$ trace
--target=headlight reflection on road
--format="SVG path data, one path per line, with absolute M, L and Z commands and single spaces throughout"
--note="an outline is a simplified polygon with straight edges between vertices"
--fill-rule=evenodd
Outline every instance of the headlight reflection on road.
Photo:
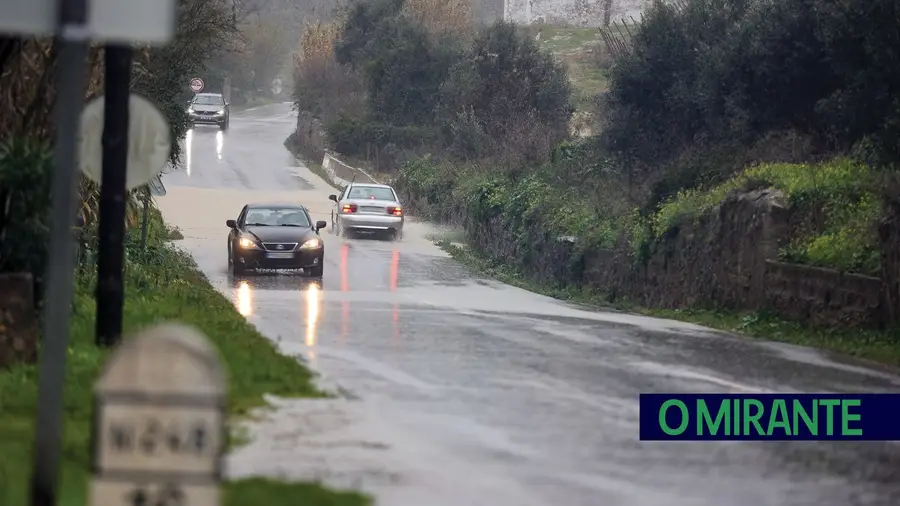
M 189 129 L 186 134 L 185 141 L 185 167 L 187 175 L 190 176 L 191 172 L 192 143 L 193 129 Z
M 307 311 L 306 345 L 313 348 L 316 344 L 316 328 L 320 310 L 321 298 L 320 287 L 314 283 L 309 285 L 306 295 Z
M 341 290 L 345 292 L 349 291 L 348 272 L 347 273 L 348 268 L 349 246 L 347 243 L 343 243 L 341 249 L 341 258 L 340 262 L 341 280 Z
M 247 281 L 240 281 L 236 296 L 236 305 L 240 314 L 244 316 L 248 316 L 252 314 L 252 291 Z
M 218 159 L 221 160 L 223 151 L 224 141 L 224 132 L 220 131 L 216 133 L 216 151 Z
M 400 254 L 398 249 L 393 250 L 390 273 L 390 291 L 395 292 L 397 288 Z M 392 313 L 393 333 L 393 339 L 396 345 L 399 343 L 399 302 L 394 301 Z
M 345 292 L 349 291 L 348 271 L 349 244 L 343 243 L 341 249 L 341 258 L 340 262 L 341 280 L 341 290 Z M 346 339 L 349 333 L 349 328 L 350 312 L 349 301 L 345 300 L 342 302 L 341 323 L 341 343 L 342 345 L 346 343 Z

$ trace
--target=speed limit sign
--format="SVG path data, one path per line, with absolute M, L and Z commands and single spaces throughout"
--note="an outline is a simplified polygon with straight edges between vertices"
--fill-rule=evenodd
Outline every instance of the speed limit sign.
M 200 77 L 195 77 L 190 80 L 190 88 L 193 92 L 197 93 L 201 92 L 204 88 L 204 82 Z

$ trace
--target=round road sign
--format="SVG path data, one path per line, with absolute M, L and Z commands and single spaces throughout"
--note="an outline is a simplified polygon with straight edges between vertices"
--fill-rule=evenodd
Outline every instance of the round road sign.
M 126 168 L 126 185 L 129 190 L 145 185 L 161 172 L 169 159 L 171 144 L 170 126 L 164 116 L 150 101 L 136 94 L 131 94 L 129 105 L 128 160 Z M 105 106 L 104 97 L 100 96 L 85 107 L 81 119 L 80 142 L 80 163 L 82 172 L 95 182 L 102 182 L 102 138 Z
M 273 94 L 277 96 L 280 95 L 283 90 L 282 82 L 280 78 L 277 78 L 273 80 L 271 90 Z
M 190 88 L 193 92 L 198 93 L 203 90 L 205 85 L 203 80 L 200 78 L 192 78 L 190 81 Z

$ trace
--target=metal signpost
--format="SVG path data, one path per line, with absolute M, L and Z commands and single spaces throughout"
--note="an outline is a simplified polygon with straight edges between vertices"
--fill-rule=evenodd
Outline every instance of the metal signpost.
M 53 203 L 45 293 L 43 338 L 40 357 L 40 370 L 31 499 L 32 506 L 56 506 L 60 455 L 64 380 L 69 337 L 75 253 L 72 225 L 77 215 L 76 173 L 79 154 L 77 140 L 79 122 L 84 100 L 85 63 L 89 41 L 128 44 L 135 42 L 166 43 L 172 39 L 175 29 L 175 0 L 4 0 L 0 0 L 0 32 L 31 36 L 56 36 L 59 41 L 56 108 L 57 128 L 55 143 L 55 171 L 53 183 Z
M 226 438 L 225 422 L 226 380 L 217 352 L 202 333 L 190 327 L 173 324 L 165 324 L 150 328 L 124 341 L 108 360 L 103 373 L 95 386 L 95 412 L 93 434 L 93 478 L 89 491 L 88 506 L 218 506 L 220 502 L 220 485 Z
M 169 125 L 162 113 L 149 101 L 135 94 L 129 94 L 126 79 L 116 90 L 108 89 L 108 95 L 97 98 L 87 106 L 82 116 L 81 169 L 88 177 L 101 184 L 97 301 L 96 341 L 99 346 L 112 346 L 121 338 L 124 295 L 123 275 L 126 191 L 145 185 L 162 171 L 168 160 L 171 147 L 171 137 Z M 107 98 L 114 94 L 120 107 L 111 107 Z M 121 124 L 125 120 L 126 127 L 106 128 L 107 122 Z M 130 60 L 130 53 L 120 55 L 122 66 Z M 117 109 L 127 109 L 127 115 L 120 113 Z M 131 133 L 126 137 L 120 134 L 123 130 Z M 110 52 L 121 48 L 106 48 Z
M 148 183 L 148 189 L 143 198 L 142 220 L 141 233 L 141 247 L 142 249 L 146 248 L 148 231 L 149 205 L 153 196 L 162 196 L 166 195 L 166 189 L 162 182 L 160 174 L 158 175 Z
M 204 81 L 200 77 L 195 77 L 190 80 L 189 85 L 191 90 L 195 93 L 200 93 L 204 89 L 205 85 Z
M 133 50 L 130 45 L 107 45 L 105 49 L 105 102 L 102 141 L 102 173 L 99 202 L 97 285 L 95 295 L 96 302 L 95 341 L 100 346 L 109 346 L 117 342 L 122 330 L 124 299 L 124 245 L 126 206 L 126 168 L 128 163 L 129 117 L 130 84 L 132 71 Z

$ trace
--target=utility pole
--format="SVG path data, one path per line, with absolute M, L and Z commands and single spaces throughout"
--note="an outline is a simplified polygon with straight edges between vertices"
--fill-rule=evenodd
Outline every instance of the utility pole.
M 102 171 L 99 216 L 98 276 L 96 294 L 96 344 L 103 347 L 112 346 L 119 342 L 122 334 L 124 294 L 124 240 L 127 191 L 126 187 L 128 156 L 130 88 L 133 50 L 130 45 L 108 44 L 105 49 L 105 87 L 104 124 L 102 136 Z
M 56 102 L 57 121 L 53 189 L 53 202 L 47 271 L 47 283 L 44 296 L 44 322 L 40 360 L 35 438 L 34 465 L 31 478 L 30 505 L 35 506 L 55 506 L 57 502 L 63 404 L 63 389 L 69 337 L 69 325 L 73 292 L 73 274 L 75 255 L 72 226 L 76 212 L 76 178 L 78 163 L 77 135 L 84 97 L 85 72 L 88 43 L 88 0 L 59 0 L 57 7 L 57 33 L 59 72 Z

